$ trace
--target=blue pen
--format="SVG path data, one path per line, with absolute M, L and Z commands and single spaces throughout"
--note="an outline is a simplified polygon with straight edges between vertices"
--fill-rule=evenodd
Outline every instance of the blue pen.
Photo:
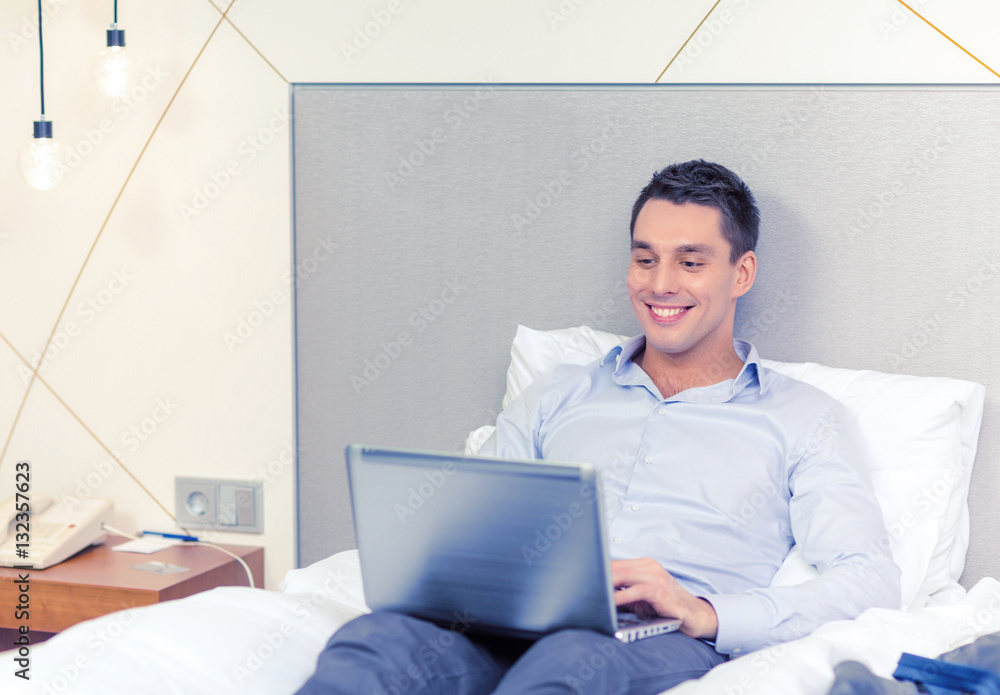
M 196 537 L 187 535 L 167 533 L 151 531 L 143 531 L 142 535 L 152 535 L 171 539 L 175 539 L 184 541 L 195 542 L 200 540 Z

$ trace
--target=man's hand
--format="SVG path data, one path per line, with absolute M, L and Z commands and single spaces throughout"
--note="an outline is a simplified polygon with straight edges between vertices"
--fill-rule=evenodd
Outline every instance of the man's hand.
M 651 558 L 611 561 L 612 580 L 617 590 L 615 594 L 616 605 L 625 606 L 639 615 L 646 617 L 660 616 L 682 619 L 680 632 L 694 638 L 715 639 L 717 635 L 718 622 L 715 610 L 708 601 L 694 596 L 683 588 L 664 568 Z

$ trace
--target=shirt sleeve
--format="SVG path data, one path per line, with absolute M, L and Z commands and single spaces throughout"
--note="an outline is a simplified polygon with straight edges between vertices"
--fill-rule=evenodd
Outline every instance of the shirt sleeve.
M 544 416 L 542 405 L 542 394 L 553 378 L 551 372 L 541 376 L 521 393 L 497 418 L 495 432 L 480 446 L 479 455 L 517 459 L 543 459 L 540 433 Z
M 843 406 L 838 404 L 829 409 L 817 425 L 792 452 L 789 479 L 789 511 L 793 535 L 804 560 L 817 568 L 820 576 L 795 586 L 753 589 L 741 594 L 704 595 L 717 612 L 719 628 L 715 647 L 720 653 L 738 655 L 777 643 L 805 636 L 822 624 L 833 620 L 852 619 L 870 607 L 900 609 L 900 568 L 893 562 L 889 548 L 889 536 L 864 463 L 864 450 L 851 431 L 849 419 Z

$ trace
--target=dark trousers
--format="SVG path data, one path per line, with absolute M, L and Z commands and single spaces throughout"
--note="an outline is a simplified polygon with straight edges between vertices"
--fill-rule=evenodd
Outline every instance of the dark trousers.
M 564 630 L 532 642 L 465 634 L 469 626 L 460 619 L 445 627 L 391 612 L 380 611 L 354 619 L 335 633 L 319 657 L 316 671 L 297 695 L 408 695 L 421 693 L 467 695 L 483 693 L 535 694 L 550 693 L 638 694 L 657 694 L 684 681 L 699 677 L 726 659 L 705 642 L 675 632 L 624 644 L 615 639 L 589 630 Z

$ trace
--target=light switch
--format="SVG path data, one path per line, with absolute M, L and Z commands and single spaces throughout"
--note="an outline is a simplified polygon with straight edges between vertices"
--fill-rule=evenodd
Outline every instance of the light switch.
M 236 486 L 231 484 L 222 484 L 218 487 L 217 510 L 217 521 L 220 526 L 234 526 L 238 525 L 237 516 L 236 491 Z
M 179 527 L 193 529 L 213 529 L 230 532 L 263 533 L 263 482 L 256 481 L 177 477 L 175 483 L 177 522 Z
M 256 526 L 255 500 L 255 490 L 251 487 L 237 487 L 235 496 L 237 515 L 237 523 L 241 526 Z

